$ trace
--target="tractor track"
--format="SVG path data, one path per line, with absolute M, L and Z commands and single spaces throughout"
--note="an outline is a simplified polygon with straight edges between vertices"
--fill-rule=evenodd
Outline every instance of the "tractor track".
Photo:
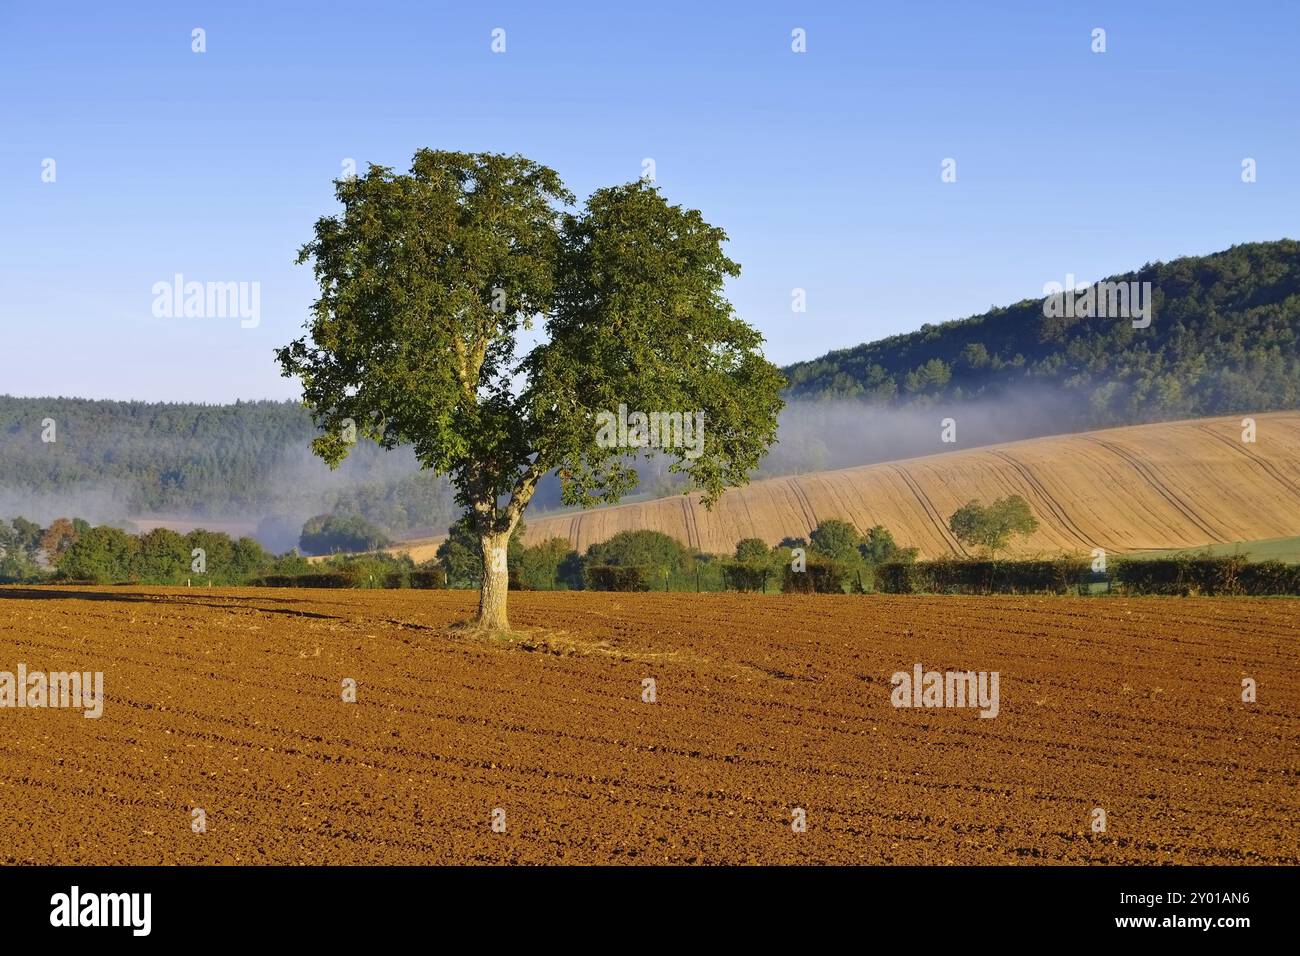
M 998 451 L 992 453 L 1012 467 L 1046 506 L 1056 519 L 1060 527 L 1068 532 L 1086 549 L 1090 551 L 1097 546 L 1096 542 L 1090 540 L 1077 526 L 1066 511 L 1047 490 L 1027 466 L 1013 458 L 1009 453 Z
M 1226 537 L 1223 533 L 1212 528 L 1186 503 L 1160 479 L 1152 467 L 1135 455 L 1118 445 L 1091 436 L 1088 440 L 1105 449 L 1128 464 L 1165 500 L 1212 540 L 1223 541 Z
M 900 476 L 922 507 L 931 522 L 938 530 L 942 539 L 946 541 L 953 551 L 964 556 L 968 556 L 968 552 L 952 533 L 948 526 L 919 485 L 905 469 L 896 465 L 890 465 L 891 469 Z

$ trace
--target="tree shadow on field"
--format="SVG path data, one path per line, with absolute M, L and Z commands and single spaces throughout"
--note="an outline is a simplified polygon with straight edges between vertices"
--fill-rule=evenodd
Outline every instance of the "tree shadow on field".
M 336 615 L 287 608 L 265 607 L 262 603 L 295 604 L 312 603 L 304 599 L 259 596 L 246 598 L 246 603 L 220 601 L 217 595 L 164 593 L 158 594 L 125 591 L 111 592 L 40 588 L 0 587 L 0 600 L 9 599 L 38 600 L 45 599 L 102 601 L 159 605 L 188 606 L 252 610 L 264 613 L 332 620 L 345 620 Z

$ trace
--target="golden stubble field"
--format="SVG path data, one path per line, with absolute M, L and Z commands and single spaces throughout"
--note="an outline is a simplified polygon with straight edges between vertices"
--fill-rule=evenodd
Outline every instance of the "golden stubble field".
M 1145 549 L 1184 548 L 1294 536 L 1300 518 L 1300 412 L 1255 414 L 1255 442 L 1243 442 L 1242 415 L 1151 424 L 1032 439 L 966 450 L 938 444 L 938 412 L 936 416 L 936 453 L 926 457 L 763 480 L 728 490 L 712 510 L 704 509 L 698 495 L 682 495 L 570 513 L 529 517 L 526 538 L 531 543 L 558 536 L 580 550 L 627 530 L 657 530 L 708 553 L 730 554 L 739 540 L 754 536 L 774 545 L 786 536 L 805 536 L 824 518 L 848 519 L 861 529 L 884 524 L 903 545 L 918 547 L 923 558 L 965 553 L 946 524 L 953 511 L 972 499 L 987 502 L 1008 495 L 1023 496 L 1040 523 L 1034 535 L 1012 541 L 1007 552 L 1014 556 L 1066 553 L 1089 555 L 1095 547 L 1117 555 Z M 434 558 L 441 537 L 399 543 L 389 550 L 409 553 L 418 562 Z
M 192 863 L 1065 863 L 1294 864 L 1300 861 L 1300 601 L 1251 599 L 843 597 L 575 593 L 511 594 L 512 618 L 526 635 L 513 643 L 480 640 L 449 628 L 470 613 L 476 595 L 460 592 L 127 588 L 0 588 L 0 671 L 103 671 L 106 702 L 99 720 L 64 709 L 0 709 L 0 861 L 11 864 Z M 919 663 L 927 669 L 999 672 L 998 716 L 983 720 L 974 709 L 894 708 L 890 677 Z M 1245 676 L 1258 682 L 1258 702 L 1240 700 Z M 1106 832 L 1092 832 L 1095 807 L 1106 812 Z M 343 680 L 356 681 L 356 703 L 343 701 Z M 205 813 L 206 833 L 192 829 L 195 808 Z M 655 703 L 643 700 L 646 677 L 655 680 Z M 801 809 L 807 830 L 791 827 Z

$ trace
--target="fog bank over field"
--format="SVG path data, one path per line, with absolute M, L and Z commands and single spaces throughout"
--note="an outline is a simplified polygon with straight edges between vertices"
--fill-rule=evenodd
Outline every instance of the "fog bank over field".
M 750 481 L 910 458 L 1087 429 L 1089 409 L 1051 387 L 1026 387 L 997 398 L 937 403 L 924 408 L 891 408 L 856 400 L 792 400 L 780 414 L 777 440 Z M 661 454 L 636 459 L 635 465 L 642 479 L 636 495 L 642 498 L 680 494 L 686 487 L 684 477 L 667 471 L 674 458 Z M 558 478 L 551 474 L 542 480 L 526 519 L 562 508 Z M 944 419 L 953 419 L 955 442 L 943 442 Z M 708 425 L 705 421 L 705 449 L 708 445 Z
M 249 535 L 277 553 L 296 547 L 303 522 L 316 515 L 338 511 L 358 513 L 393 532 L 441 533 L 455 516 L 447 482 L 421 474 L 410 448 L 386 452 L 366 441 L 334 471 L 312 453 L 309 433 L 264 437 L 257 443 L 247 442 L 236 428 L 214 430 L 210 444 L 187 443 L 159 430 L 107 425 L 94 430 L 94 449 L 81 441 L 87 430 L 63 429 L 57 443 L 43 444 L 30 428 L 0 430 L 0 454 L 7 472 L 0 476 L 0 521 L 22 517 L 46 526 L 61 516 L 144 531 L 160 526 L 183 532 L 199 526 L 236 536 Z M 116 470 L 114 477 L 93 477 L 111 461 Z
M 1059 390 L 1045 387 L 1023 387 L 995 399 L 938 402 L 926 408 L 889 408 L 851 400 L 814 401 L 800 400 L 791 401 L 780 415 L 778 441 L 761 464 L 759 477 L 773 477 L 889 461 L 1087 429 L 1088 408 L 1081 408 L 1076 397 L 1063 396 Z M 946 419 L 952 419 L 956 441 L 949 443 L 942 440 Z
M 128 511 L 128 497 L 123 490 L 110 483 L 80 485 L 55 492 L 37 492 L 13 486 L 0 486 L 0 520 L 22 517 L 46 526 L 59 517 L 81 517 L 94 524 L 115 523 L 123 520 Z

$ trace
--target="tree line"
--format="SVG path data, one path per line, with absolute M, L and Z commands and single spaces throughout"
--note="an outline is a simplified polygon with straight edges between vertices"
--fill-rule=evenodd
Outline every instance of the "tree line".
M 997 557 L 1014 536 L 1032 533 L 1038 523 L 1021 497 L 1011 496 L 986 505 L 972 501 L 953 512 L 948 527 L 975 556 L 919 560 L 917 548 L 900 545 L 888 528 L 877 524 L 863 533 L 851 522 L 836 518 L 823 519 L 806 537 L 787 537 L 773 546 L 758 538 L 742 539 L 730 555 L 707 554 L 655 530 L 624 531 L 579 552 L 560 536 L 525 546 L 522 523 L 511 537 L 507 550 L 508 579 L 511 590 L 724 591 L 807 593 L 979 594 L 1076 593 L 1116 589 L 1131 594 L 1204 595 L 1300 594 L 1300 566 L 1276 561 L 1252 562 L 1239 555 L 1182 554 L 1169 557 L 1116 559 L 1107 570 L 1096 570 L 1095 560 L 1075 555 L 1009 560 Z M 332 554 L 325 561 L 309 562 L 295 550 L 276 557 L 253 541 L 199 528 L 184 535 L 161 528 L 137 535 L 114 526 L 93 526 L 81 519 L 58 519 L 46 527 L 21 517 L 0 524 L 0 583 L 62 580 L 113 583 L 223 585 L 336 588 L 478 588 L 482 574 L 481 551 L 468 521 L 454 523 L 433 559 L 418 565 L 405 553 Z M 343 528 L 364 537 L 373 531 L 346 519 L 333 523 L 313 519 L 304 530 L 304 538 L 325 528 Z
M 43 529 L 36 523 L 20 517 L 0 522 L 0 583 L 37 582 L 55 579 L 101 583 L 132 582 L 158 584 L 193 584 L 238 585 L 267 573 L 306 573 L 312 566 L 295 551 L 279 556 L 268 553 L 256 540 L 246 536 L 235 539 L 223 532 L 198 529 L 183 534 L 161 527 L 138 535 L 112 525 L 93 526 L 81 518 L 59 518 Z
M 408 557 L 380 552 L 392 544 L 380 529 L 356 515 L 323 515 L 310 519 L 303 527 L 299 546 L 305 554 L 331 555 L 325 562 L 308 562 L 297 549 L 278 556 L 267 551 L 256 540 L 201 528 L 182 534 L 162 527 L 138 534 L 117 525 L 94 526 L 80 518 L 58 518 L 46 527 L 22 517 L 0 522 L 0 582 L 38 581 L 52 578 L 106 583 L 125 581 L 155 584 L 250 584 L 271 577 L 284 586 L 299 578 L 313 586 L 407 586 L 413 573 L 437 572 L 437 576 L 417 578 L 421 586 L 478 587 L 483 575 L 482 550 L 469 518 L 454 522 L 432 560 L 418 566 Z M 874 568 L 887 562 L 915 560 L 917 549 L 900 546 L 888 529 L 878 525 L 862 534 L 846 520 L 826 519 L 805 538 L 786 538 L 773 547 L 754 537 L 738 542 L 733 556 L 710 555 L 688 547 L 669 535 L 653 531 L 625 531 L 580 553 L 559 536 L 526 547 L 523 521 L 512 532 L 506 551 L 509 587 L 537 590 L 621 587 L 714 590 L 729 586 L 751 591 L 754 580 L 775 576 L 800 553 L 813 563 L 834 562 L 870 583 Z M 1005 499 L 985 509 L 973 501 L 953 516 L 962 539 L 1000 549 L 1012 532 L 1008 513 L 1019 516 L 1019 534 L 1031 529 L 1027 506 L 1021 499 Z

